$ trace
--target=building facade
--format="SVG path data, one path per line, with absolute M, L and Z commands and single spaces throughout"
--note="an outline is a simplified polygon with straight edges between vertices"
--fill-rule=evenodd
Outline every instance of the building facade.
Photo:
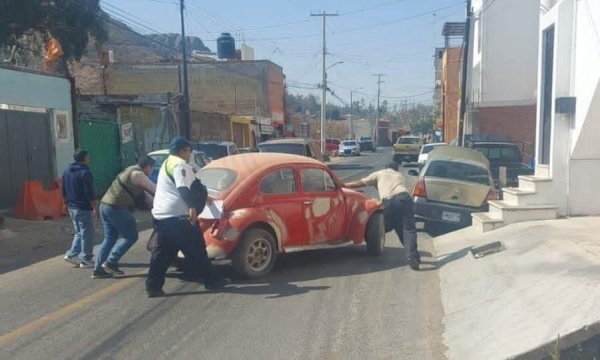
M 464 134 L 482 134 L 505 135 L 521 146 L 527 162 L 533 157 L 535 137 L 538 42 L 537 31 L 539 24 L 540 0 L 504 0 L 500 1 L 472 0 L 472 17 L 469 41 L 469 59 L 466 92 Z

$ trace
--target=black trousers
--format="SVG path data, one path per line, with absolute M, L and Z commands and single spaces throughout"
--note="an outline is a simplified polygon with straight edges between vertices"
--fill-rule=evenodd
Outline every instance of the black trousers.
M 417 236 L 416 225 L 413 207 L 414 205 L 412 197 L 407 193 L 401 193 L 383 201 L 383 206 L 386 232 L 394 230 L 405 248 L 408 259 L 415 258 L 421 260 L 417 248 Z
M 207 255 L 205 243 L 202 233 L 198 225 L 192 225 L 186 218 L 171 218 L 163 220 L 154 220 L 154 227 L 157 233 L 157 243 L 152 252 L 148 276 L 146 282 L 146 290 L 158 290 L 163 288 L 166 272 L 177 256 L 178 251 L 182 251 L 186 259 L 186 268 L 188 271 L 188 275 L 202 277 L 205 283 L 215 282 L 218 278 L 211 262 Z

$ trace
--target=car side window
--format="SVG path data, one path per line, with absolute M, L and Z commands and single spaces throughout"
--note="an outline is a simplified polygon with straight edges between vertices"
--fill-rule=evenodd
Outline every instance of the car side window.
M 289 169 L 283 169 L 277 170 L 269 174 L 261 181 L 260 185 L 260 189 L 261 193 L 266 194 L 286 194 L 293 193 L 297 192 L 297 186 L 295 177 L 293 169 L 287 168 Z
M 206 164 L 201 154 L 196 154 L 194 157 L 195 163 L 200 167 L 204 167 Z
M 303 169 L 301 173 L 301 179 L 303 190 L 306 192 L 327 192 L 334 191 L 336 188 L 335 184 L 330 174 L 320 169 Z

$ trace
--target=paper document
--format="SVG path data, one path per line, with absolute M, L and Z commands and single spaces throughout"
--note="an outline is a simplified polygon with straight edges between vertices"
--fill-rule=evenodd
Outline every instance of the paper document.
M 223 200 L 215 200 L 210 203 L 207 203 L 203 210 L 198 217 L 202 219 L 219 219 L 222 217 L 223 213 Z

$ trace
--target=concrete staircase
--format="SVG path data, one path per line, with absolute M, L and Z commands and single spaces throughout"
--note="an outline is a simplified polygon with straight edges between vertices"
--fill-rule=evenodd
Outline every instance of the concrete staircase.
M 504 200 L 489 201 L 489 210 L 485 213 L 472 213 L 473 226 L 482 232 L 488 232 L 513 223 L 538 220 L 543 220 L 556 219 L 558 215 L 558 206 L 546 203 L 544 194 L 552 189 L 548 186 L 552 183 L 552 178 L 546 178 L 531 176 L 519 176 L 519 188 L 503 188 Z

